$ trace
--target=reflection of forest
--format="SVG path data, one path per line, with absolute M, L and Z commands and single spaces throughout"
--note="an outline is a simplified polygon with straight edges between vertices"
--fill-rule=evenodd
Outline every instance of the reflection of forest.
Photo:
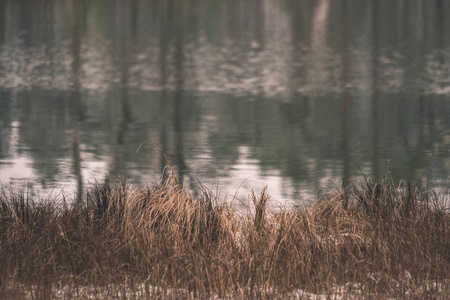
M 256 159 L 263 175 L 276 169 L 298 188 L 307 187 L 313 194 L 321 183 L 360 176 L 361 171 L 367 175 L 384 174 L 388 167 L 395 177 L 415 181 L 424 175 L 431 180 L 447 181 L 450 153 L 450 104 L 445 100 L 450 90 L 450 22 L 445 22 L 450 3 L 440 1 L 373 1 L 369 4 L 358 1 L 258 1 L 128 1 L 80 0 L 27 2 L 10 0 L 0 3 L 0 106 L 0 163 L 10 162 L 18 152 L 31 156 L 41 182 L 55 182 L 66 176 L 82 182 L 82 170 L 99 161 L 108 166 L 92 175 L 125 175 L 137 181 L 156 178 L 161 171 L 164 151 L 168 154 L 183 176 L 192 181 L 194 177 L 210 179 L 226 177 L 240 158 L 242 147 L 249 147 L 251 158 Z M 19 122 L 18 145 L 12 145 L 12 122 Z M 136 149 L 145 142 L 137 154 Z
M 342 33 L 345 26 L 349 28 L 348 51 L 351 56 L 349 76 L 353 92 L 367 94 L 371 88 L 370 76 L 373 32 L 377 32 L 377 44 L 379 48 L 380 90 L 391 92 L 415 88 L 419 85 L 428 93 L 447 93 L 449 89 L 448 63 L 448 35 L 450 24 L 443 15 L 445 11 L 450 11 L 450 3 L 438 1 L 411 2 L 405 1 L 381 1 L 375 6 L 357 1 L 255 1 L 215 1 L 207 4 L 194 1 L 182 5 L 173 1 L 71 1 L 64 5 L 59 1 L 51 1 L 27 3 L 22 1 L 3 1 L 4 10 L 0 17 L 4 30 L 0 36 L 2 43 L 0 61 L 3 67 L 0 71 L 0 87 L 25 87 L 36 86 L 55 89 L 67 89 L 70 84 L 70 63 L 73 58 L 69 48 L 71 33 L 69 13 L 75 12 L 81 40 L 81 81 L 84 89 L 105 91 L 122 80 L 126 68 L 128 86 L 144 90 L 161 90 L 161 75 L 167 76 L 165 87 L 174 90 L 179 80 L 177 62 L 181 56 L 184 78 L 183 89 L 230 93 L 242 96 L 255 95 L 288 97 L 293 91 L 313 95 L 340 92 L 341 69 Z M 167 59 L 164 74 L 160 74 L 161 57 Z M 177 55 L 180 48 L 183 55 Z

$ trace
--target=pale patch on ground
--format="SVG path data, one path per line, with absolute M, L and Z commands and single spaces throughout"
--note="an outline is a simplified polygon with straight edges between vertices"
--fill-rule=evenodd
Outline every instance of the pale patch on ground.
M 149 285 L 141 284 L 132 286 L 125 284 L 121 285 L 109 284 L 105 286 L 96 286 L 84 285 L 78 286 L 57 284 L 54 286 L 45 290 L 36 286 L 26 286 L 22 284 L 17 284 L 13 287 L 8 287 L 17 292 L 17 293 L 7 295 L 9 299 L 39 299 L 43 298 L 54 299 L 196 299 L 215 300 L 238 299 L 248 299 L 248 290 L 237 291 L 235 295 L 230 295 L 220 296 L 216 294 L 212 294 L 197 296 L 194 293 L 184 289 L 165 289 Z M 347 283 L 347 284 L 335 287 L 328 293 L 322 293 L 318 294 L 300 289 L 296 289 L 287 293 L 285 292 L 281 293 L 274 289 L 261 290 L 256 293 L 264 298 L 271 299 L 283 299 L 300 300 L 304 299 L 317 300 L 366 299 L 381 299 L 386 300 L 395 298 L 396 297 L 366 292 L 364 285 L 353 283 Z M 439 283 L 431 282 L 425 286 L 419 287 L 410 286 L 408 276 L 409 272 L 405 272 L 404 282 L 398 282 L 399 289 L 403 285 L 408 286 L 405 294 L 406 299 L 420 299 L 426 295 L 432 299 L 438 298 L 443 300 L 450 291 L 447 285 Z M 432 290 L 432 294 L 423 292 Z M 0 291 L 0 298 L 3 296 Z

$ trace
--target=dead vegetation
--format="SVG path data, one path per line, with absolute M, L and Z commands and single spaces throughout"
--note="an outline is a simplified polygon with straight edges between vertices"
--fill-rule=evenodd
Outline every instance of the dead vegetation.
M 124 182 L 94 184 L 83 195 L 83 202 L 69 206 L 64 199 L 36 199 L 22 191 L 2 191 L 0 195 L 0 269 L 1 293 L 8 298 L 50 299 L 55 298 L 212 298 L 259 298 L 268 299 L 291 298 L 309 298 L 305 295 L 336 295 L 336 288 L 344 298 L 360 297 L 439 298 L 450 297 L 450 215 L 448 211 L 448 193 L 437 194 L 433 191 L 396 186 L 388 179 L 366 181 L 330 195 L 328 199 L 301 210 L 286 210 L 278 214 L 265 209 L 269 198 L 266 189 L 259 195 L 249 194 L 254 206 L 243 212 L 217 200 L 215 195 L 205 190 L 196 198 L 178 182 L 177 174 L 173 174 L 160 184 L 142 188 L 131 186 Z

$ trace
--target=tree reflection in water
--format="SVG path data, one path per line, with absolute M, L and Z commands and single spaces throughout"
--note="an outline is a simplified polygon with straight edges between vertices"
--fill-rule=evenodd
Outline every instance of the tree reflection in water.
M 360 177 L 361 173 L 377 177 L 385 175 L 387 169 L 396 180 L 401 178 L 434 186 L 446 186 L 450 154 L 450 104 L 446 100 L 449 94 L 450 22 L 446 22 L 450 4 L 444 1 L 372 1 L 368 3 L 350 0 L 332 1 L 221 1 L 217 2 L 135 1 L 51 1 L 27 2 L 8 0 L 0 4 L 0 82 L 0 179 L 8 184 L 29 180 L 46 189 L 74 186 L 74 192 L 80 193 L 84 184 L 93 177 L 123 176 L 139 183 L 158 180 L 169 156 L 183 179 L 193 187 L 198 180 L 208 185 L 219 183 L 220 188 L 233 193 L 243 181 L 258 187 L 268 183 L 272 198 L 280 201 L 313 198 L 330 184 L 340 184 Z M 17 131 L 17 139 L 13 139 L 13 129 Z M 135 151 L 143 143 L 147 146 Z

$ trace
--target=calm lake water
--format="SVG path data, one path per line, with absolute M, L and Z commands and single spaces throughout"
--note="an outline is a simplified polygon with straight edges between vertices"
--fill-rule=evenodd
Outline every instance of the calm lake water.
M 231 199 L 234 194 L 245 195 L 250 187 L 258 191 L 267 184 L 273 200 L 298 205 L 315 198 L 317 194 L 364 175 L 374 177 L 390 175 L 396 180 L 404 179 L 421 186 L 447 187 L 450 179 L 450 1 L 376 0 L 369 1 L 305 0 L 162 1 L 102 0 L 31 1 L 3 0 L 0 4 L 0 179 L 3 185 L 22 187 L 29 183 L 35 193 L 63 192 L 74 195 L 90 182 L 120 176 L 140 185 L 157 182 L 165 166 L 164 152 L 168 155 L 187 186 L 194 188 L 199 182 Z

